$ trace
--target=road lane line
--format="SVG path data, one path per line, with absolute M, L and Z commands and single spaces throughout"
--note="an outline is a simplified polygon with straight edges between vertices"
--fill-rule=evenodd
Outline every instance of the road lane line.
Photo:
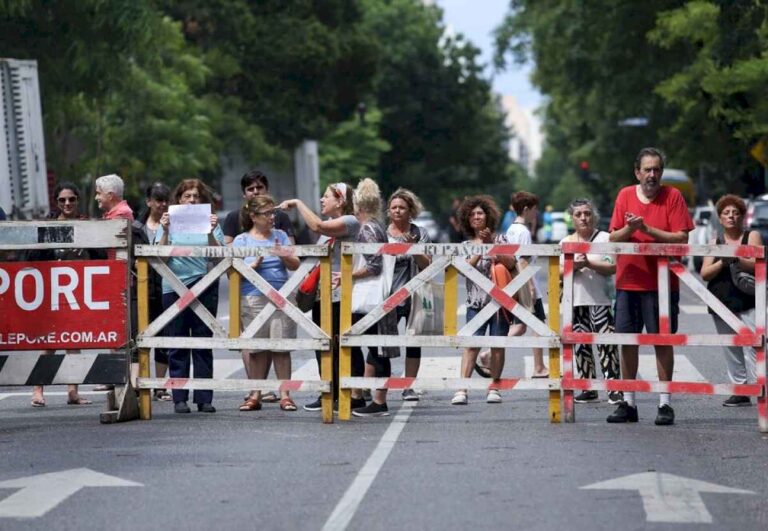
M 398 412 L 383 435 L 377 446 L 339 502 L 323 527 L 323 531 L 344 531 L 351 521 L 364 497 L 381 469 L 403 430 L 407 421 L 418 402 L 403 402 Z

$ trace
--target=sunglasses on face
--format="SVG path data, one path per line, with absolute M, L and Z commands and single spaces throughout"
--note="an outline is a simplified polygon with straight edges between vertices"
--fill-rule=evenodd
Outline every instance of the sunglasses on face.
M 77 197 L 76 197 L 60 197 L 56 199 L 59 204 L 77 203 L 78 199 Z

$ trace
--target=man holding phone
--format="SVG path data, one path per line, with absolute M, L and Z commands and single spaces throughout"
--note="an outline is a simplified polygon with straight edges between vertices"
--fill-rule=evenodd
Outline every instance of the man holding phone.
M 677 189 L 661 184 L 664 165 L 664 154 L 656 148 L 649 147 L 641 150 L 635 159 L 634 172 L 639 184 L 628 186 L 618 192 L 610 225 L 610 241 L 642 243 L 687 243 L 688 233 L 694 226 L 682 194 Z M 641 333 L 645 327 L 646 333 L 659 333 L 658 263 L 655 257 L 636 255 L 617 255 L 615 333 Z M 638 422 L 638 415 L 634 392 L 624 392 L 624 399 L 607 419 L 609 423 Z M 655 346 L 659 381 L 671 381 L 674 367 L 673 347 L 667 345 Z M 621 371 L 624 379 L 636 379 L 638 365 L 638 345 L 623 345 L 621 359 Z M 674 423 L 674 411 L 671 406 L 669 393 L 661 393 L 655 425 L 670 425 Z M 670 327 L 673 334 L 677 330 L 679 307 L 679 284 L 674 276 L 670 283 Z

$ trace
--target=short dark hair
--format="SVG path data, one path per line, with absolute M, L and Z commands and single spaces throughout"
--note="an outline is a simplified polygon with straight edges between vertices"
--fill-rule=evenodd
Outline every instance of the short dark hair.
M 747 208 L 745 202 L 739 197 L 735 195 L 731 194 L 727 194 L 718 199 L 715 206 L 716 210 L 718 216 L 720 216 L 723 210 L 728 206 L 733 206 L 739 211 L 741 218 L 746 214 Z
M 485 212 L 486 218 L 486 227 L 494 231 L 498 226 L 501 215 L 500 211 L 492 197 L 488 195 L 476 195 L 465 198 L 458 210 L 458 217 L 463 232 L 469 237 L 474 237 L 474 232 L 469 223 L 470 216 L 472 211 L 479 206 Z
M 261 170 L 257 169 L 253 169 L 244 174 L 241 178 L 241 191 L 244 192 L 246 188 L 255 183 L 262 183 L 269 191 L 269 181 L 267 176 Z
M 647 156 L 657 158 L 660 160 L 661 168 L 663 170 L 665 166 L 666 158 L 665 154 L 659 149 L 654 147 L 645 147 L 640 150 L 635 160 L 634 165 L 634 170 L 639 170 L 641 163 L 642 159 Z
M 531 209 L 538 205 L 539 205 L 539 199 L 537 195 L 526 191 L 519 191 L 511 195 L 511 203 L 517 215 L 522 215 L 524 209 L 527 207 Z

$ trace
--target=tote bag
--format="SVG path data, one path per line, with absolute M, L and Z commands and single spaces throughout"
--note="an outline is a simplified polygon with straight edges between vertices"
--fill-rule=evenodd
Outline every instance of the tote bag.
M 352 313 L 367 314 L 384 301 L 389 295 L 393 277 L 395 257 L 391 255 L 382 255 L 383 262 L 382 267 L 382 272 L 376 276 L 354 280 L 352 294 Z M 355 255 L 354 262 L 353 271 L 360 269 L 364 266 L 365 262 L 363 255 Z
M 411 311 L 406 326 L 406 335 L 443 335 L 444 304 L 444 293 L 443 284 L 433 281 L 427 281 L 416 290 L 411 297 Z

